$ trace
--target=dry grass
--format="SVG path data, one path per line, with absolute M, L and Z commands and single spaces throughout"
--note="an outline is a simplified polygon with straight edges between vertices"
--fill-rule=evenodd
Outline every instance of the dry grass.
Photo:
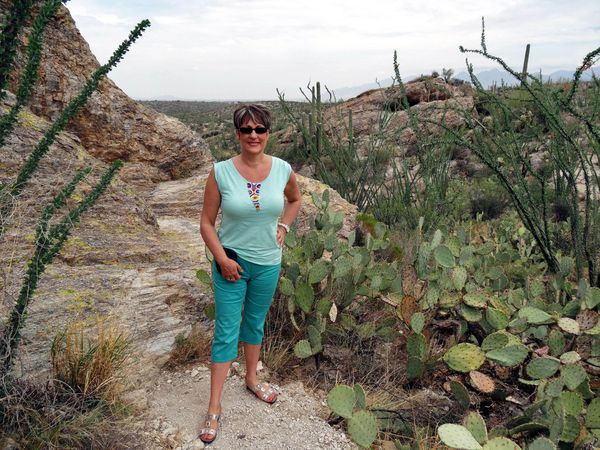
M 175 340 L 175 346 L 171 353 L 167 366 L 172 368 L 192 362 L 202 362 L 206 363 L 210 361 L 212 334 L 197 324 L 193 326 L 191 331 L 187 337 L 183 335 L 178 335 Z
M 115 326 L 98 325 L 95 335 L 87 336 L 82 325 L 76 324 L 69 326 L 54 338 L 51 349 L 51 357 L 54 373 L 56 378 L 85 396 L 90 395 L 110 401 L 115 400 L 118 396 L 122 387 L 122 377 L 129 358 L 129 338 Z
M 82 324 L 73 324 L 57 335 L 52 343 L 51 356 L 55 378 L 47 381 L 31 381 L 7 378 L 0 383 L 0 441 L 5 438 L 14 440 L 21 449 L 78 449 L 85 448 L 138 449 L 145 448 L 126 408 L 117 400 L 123 388 L 124 372 L 129 362 L 129 338 L 115 326 L 98 325 L 94 330 L 86 332 Z

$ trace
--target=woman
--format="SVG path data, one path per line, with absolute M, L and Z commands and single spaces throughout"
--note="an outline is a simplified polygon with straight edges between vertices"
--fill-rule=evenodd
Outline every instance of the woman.
M 220 401 L 224 383 L 231 363 L 237 356 L 238 339 L 243 342 L 246 370 L 246 387 L 262 401 L 273 404 L 278 394 L 268 385 L 257 381 L 256 372 L 265 319 L 278 281 L 281 263 L 281 251 L 285 236 L 299 211 L 301 198 L 294 173 L 287 162 L 264 153 L 271 125 L 271 113 L 261 104 L 241 105 L 234 111 L 233 119 L 240 148 L 240 154 L 228 160 L 216 163 L 206 182 L 201 222 L 201 235 L 214 257 L 212 272 L 216 315 L 211 360 L 211 391 L 207 416 L 199 437 L 204 443 L 211 443 L 216 437 L 221 411 Z M 215 223 L 220 208 L 222 217 L 220 228 L 216 232 Z

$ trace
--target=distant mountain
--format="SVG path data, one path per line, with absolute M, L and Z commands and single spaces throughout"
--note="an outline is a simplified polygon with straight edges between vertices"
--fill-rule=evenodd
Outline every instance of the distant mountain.
M 347 100 L 369 90 L 389 86 L 393 83 L 391 77 L 377 82 L 372 82 L 354 86 L 330 89 L 333 91 L 337 100 Z M 496 69 L 492 69 L 476 73 L 477 77 L 484 87 L 488 88 L 495 84 L 500 85 L 504 84 L 510 86 L 518 84 L 514 77 L 504 70 Z M 542 72 L 543 81 L 553 80 L 551 81 L 572 80 L 574 70 L 558 70 L 547 75 Z M 600 77 L 600 67 L 597 66 L 589 69 L 584 72 L 582 76 L 582 81 L 590 81 L 593 73 Z M 463 71 L 453 77 L 461 80 L 470 82 L 469 72 Z M 403 78 L 403 81 L 408 81 L 417 78 L 417 74 Z M 529 73 L 539 75 L 539 69 L 535 72 Z
M 504 84 L 510 86 L 518 84 L 518 81 L 506 71 L 497 69 L 488 70 L 476 73 L 476 76 L 484 87 L 484 88 L 488 88 L 495 84 L 500 85 Z M 571 80 L 573 78 L 574 70 L 557 70 L 547 75 L 542 71 L 542 78 L 545 82 L 550 80 L 554 82 Z M 594 73 L 598 76 L 600 76 L 600 67 L 593 67 L 583 72 L 582 77 L 582 81 L 590 81 Z M 456 75 L 455 78 L 467 81 L 471 81 L 468 72 L 464 71 Z M 539 77 L 540 70 L 532 71 L 528 72 Z

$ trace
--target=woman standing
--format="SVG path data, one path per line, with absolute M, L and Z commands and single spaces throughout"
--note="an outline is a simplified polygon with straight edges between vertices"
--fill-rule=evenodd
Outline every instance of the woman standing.
M 211 390 L 207 416 L 199 439 L 208 444 L 216 438 L 221 411 L 221 395 L 230 364 L 237 356 L 238 339 L 243 342 L 246 370 L 246 387 L 262 401 L 273 404 L 278 394 L 268 385 L 257 381 L 256 372 L 265 321 L 279 277 L 284 239 L 299 210 L 301 198 L 294 173 L 287 162 L 264 153 L 271 125 L 271 114 L 265 106 L 257 104 L 239 106 L 232 115 L 240 147 L 240 154 L 228 160 L 215 164 L 206 182 L 201 222 L 201 235 L 214 257 L 212 274 L 215 300 L 215 328 L 212 346 Z M 216 231 L 215 224 L 219 208 L 222 216 L 220 228 Z

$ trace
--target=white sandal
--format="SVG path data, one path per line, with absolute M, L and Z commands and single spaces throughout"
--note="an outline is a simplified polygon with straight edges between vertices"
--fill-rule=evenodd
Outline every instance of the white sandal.
M 278 392 L 274 388 L 269 385 L 268 384 L 266 389 L 263 384 L 259 382 L 255 386 L 251 387 L 246 384 L 246 388 L 261 400 L 267 403 L 271 404 L 276 401 L 278 396 Z M 275 393 L 273 400 L 269 401 L 267 400 Z
M 201 428 L 199 435 L 199 439 L 206 444 L 210 444 L 216 440 L 218 429 L 211 427 L 211 421 L 217 421 L 217 425 L 220 429 L 221 423 L 221 414 L 209 414 L 207 413 L 205 417 L 205 428 Z M 202 436 L 204 435 L 208 435 L 212 438 L 208 439 L 203 439 Z

